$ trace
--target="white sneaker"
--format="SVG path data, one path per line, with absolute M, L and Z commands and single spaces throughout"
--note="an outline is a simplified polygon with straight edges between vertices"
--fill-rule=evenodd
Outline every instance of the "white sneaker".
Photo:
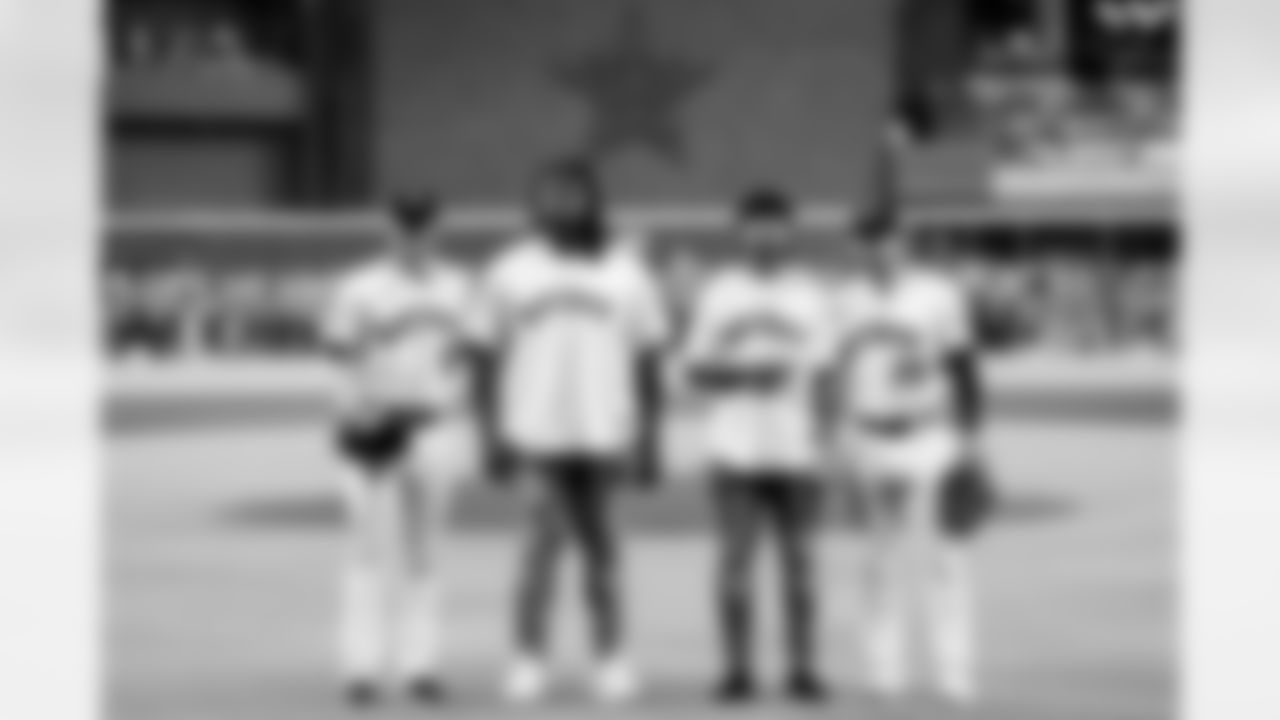
M 639 682 L 638 677 L 631 665 L 620 659 L 613 659 L 603 662 L 598 668 L 595 680 L 597 697 L 602 701 L 611 704 L 622 704 L 630 701 L 639 693 Z
M 507 700 L 515 704 L 530 704 L 538 701 L 545 695 L 548 685 L 548 678 L 546 670 L 541 663 L 530 660 L 521 660 L 512 669 L 507 678 L 505 692 Z
M 955 678 L 945 678 L 938 685 L 938 690 L 946 700 L 964 706 L 972 705 L 978 701 L 978 685 L 974 683 L 972 679 L 961 676 L 955 676 Z
M 940 674 L 938 685 L 938 689 L 941 695 L 948 701 L 957 705 L 967 706 L 976 702 L 978 694 L 976 683 L 971 673 L 952 671 Z
M 874 628 L 868 633 L 867 664 L 867 679 L 869 687 L 876 693 L 888 697 L 898 697 L 906 692 L 908 684 L 906 661 L 906 651 L 901 634 L 889 628 Z

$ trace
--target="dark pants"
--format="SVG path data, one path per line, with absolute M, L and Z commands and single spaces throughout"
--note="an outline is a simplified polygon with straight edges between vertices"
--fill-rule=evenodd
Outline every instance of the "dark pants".
M 529 478 L 538 483 L 519 583 L 516 614 L 517 640 L 522 652 L 535 657 L 543 656 L 547 648 L 550 614 L 562 552 L 568 542 L 576 545 L 583 558 L 584 591 L 596 652 L 606 657 L 617 650 L 622 640 L 622 607 L 618 589 L 619 551 L 613 515 L 613 494 L 619 484 L 620 464 L 606 459 L 586 457 L 542 458 L 532 462 L 535 477 Z
M 817 611 L 814 591 L 813 544 L 818 515 L 819 487 L 810 479 L 775 473 L 748 475 L 741 473 L 722 473 L 714 487 L 720 539 L 718 583 L 718 608 L 726 666 L 730 675 L 750 675 L 753 670 L 754 641 L 753 574 L 761 536 L 769 532 L 778 542 L 788 654 L 793 674 L 806 674 L 815 670 L 815 629 Z

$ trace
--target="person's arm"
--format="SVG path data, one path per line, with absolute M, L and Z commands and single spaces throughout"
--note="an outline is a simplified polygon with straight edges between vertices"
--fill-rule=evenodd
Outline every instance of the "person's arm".
M 328 301 L 321 318 L 319 335 L 320 349 L 340 376 L 336 401 L 336 411 L 341 421 L 356 419 L 367 409 L 367 399 L 357 380 L 358 368 L 368 354 L 369 341 L 363 314 L 364 308 L 357 285 L 349 279 L 336 286 Z
M 946 361 L 947 370 L 953 390 L 956 420 L 961 429 L 971 436 L 980 432 L 985 419 L 986 403 L 986 393 L 977 352 L 971 347 L 956 348 L 949 352 Z
M 637 479 L 644 487 L 658 484 L 662 465 L 662 454 L 665 450 L 661 441 L 663 426 L 667 419 L 664 367 L 665 356 L 657 350 L 651 349 L 642 353 L 638 361 L 638 388 L 641 413 L 641 429 L 638 448 Z
M 501 378 L 502 372 L 501 353 L 498 347 L 476 345 L 471 348 L 471 360 L 475 375 L 475 403 L 477 424 L 480 431 L 484 447 L 485 463 L 489 481 L 496 485 L 504 486 L 511 482 L 514 470 L 514 454 L 504 439 L 501 430 Z
M 840 362 L 841 350 L 847 334 L 847 320 L 842 310 L 842 298 L 837 287 L 823 285 L 820 289 L 819 309 L 815 323 L 815 332 L 818 338 L 814 361 L 816 377 L 814 382 L 815 400 L 815 409 L 821 428 L 831 429 L 840 419 L 843 393 Z
M 985 419 L 986 405 L 986 391 L 981 369 L 980 351 L 976 330 L 976 309 L 970 296 L 958 285 L 953 288 L 944 311 L 944 341 L 946 349 L 945 367 L 952 390 L 955 420 L 959 426 L 967 435 L 972 436 L 980 432 Z
M 701 287 L 693 289 L 689 298 L 684 331 L 679 344 L 673 353 L 673 362 L 675 366 L 673 392 L 680 398 L 680 402 L 695 405 L 699 404 L 705 391 L 702 381 L 708 364 L 710 329 L 714 319 L 710 314 L 713 310 L 713 304 L 710 300 L 717 280 L 714 274 L 707 277 Z
M 501 402 L 501 363 L 506 321 L 497 273 L 491 273 L 475 283 L 472 294 L 472 308 L 470 340 L 468 348 L 468 358 L 473 370 L 474 386 L 474 405 L 477 423 L 482 435 L 485 448 L 487 470 L 491 482 L 502 485 L 510 481 L 512 473 L 512 455 L 501 437 L 500 424 Z
M 646 486 L 656 485 L 662 465 L 661 456 L 663 449 L 661 441 L 663 424 L 666 420 L 666 367 L 673 334 L 673 313 L 660 284 L 645 265 L 641 267 L 637 277 L 635 297 L 639 340 L 636 371 L 639 431 L 635 472 L 637 481 Z
M 956 423 L 965 437 L 965 454 L 943 487 L 943 499 L 939 506 L 942 526 L 947 534 L 960 539 L 970 538 L 983 527 L 999 503 L 999 493 L 991 469 L 976 442 L 986 420 L 986 390 L 981 365 L 979 346 L 970 332 L 967 337 L 964 333 L 966 324 L 971 325 L 970 308 L 961 295 L 954 318 L 957 332 L 946 358 L 947 370 L 952 385 Z

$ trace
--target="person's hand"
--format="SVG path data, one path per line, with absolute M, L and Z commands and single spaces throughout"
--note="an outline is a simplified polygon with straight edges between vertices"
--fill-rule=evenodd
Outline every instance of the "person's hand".
M 960 457 L 962 462 L 980 465 L 984 463 L 986 455 L 984 438 L 978 428 L 960 428 L 959 433 Z
M 964 460 L 957 466 L 943 487 L 943 497 L 939 507 L 943 527 L 952 536 L 962 539 L 971 538 L 984 528 L 997 509 L 999 502 L 999 493 L 989 465 L 974 456 Z
M 647 490 L 656 487 L 659 483 L 663 466 L 661 454 L 662 450 L 662 443 L 658 440 L 659 430 L 655 428 L 648 432 L 639 440 L 630 460 L 627 470 L 631 480 L 636 486 Z
M 487 428 L 482 431 L 485 463 L 485 469 L 489 482 L 498 487 L 507 487 L 511 485 L 516 471 L 515 453 L 507 443 L 502 440 L 498 432 L 491 428 Z
M 504 445 L 500 444 L 491 447 L 488 457 L 489 479 L 495 486 L 506 488 L 512 486 L 516 470 L 516 464 L 513 453 Z

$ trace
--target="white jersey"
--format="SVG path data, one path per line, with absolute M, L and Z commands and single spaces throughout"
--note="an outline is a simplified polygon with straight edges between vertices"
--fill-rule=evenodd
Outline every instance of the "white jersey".
M 885 279 L 859 278 L 846 284 L 839 294 L 840 335 L 835 358 L 843 409 L 849 419 L 875 421 L 933 421 L 947 416 L 953 407 L 952 388 L 944 366 L 947 354 L 968 345 L 972 342 L 970 315 L 965 293 L 959 283 L 936 271 L 912 267 Z
M 520 241 L 494 262 L 485 284 L 492 324 L 501 355 L 499 427 L 504 439 L 520 451 L 543 453 L 617 453 L 626 451 L 639 436 L 638 360 L 642 353 L 665 343 L 669 322 L 658 284 L 634 241 L 618 241 L 599 258 L 565 255 L 536 237 Z
M 776 390 L 731 390 L 707 396 L 702 411 L 702 451 L 707 461 L 723 469 L 805 471 L 813 468 L 818 456 L 816 402 L 816 383 L 829 358 L 833 336 L 833 308 L 826 287 L 813 273 L 791 268 L 768 273 L 749 268 L 729 268 L 712 275 L 694 305 L 689 332 L 681 358 L 690 367 L 704 364 L 743 369 L 775 369 L 786 379 Z
M 474 380 L 473 371 L 465 357 L 466 345 L 478 341 L 483 332 L 473 284 L 464 270 L 435 262 L 418 273 L 393 259 L 380 259 L 358 268 L 340 280 L 324 321 L 324 338 L 333 345 L 357 348 L 357 357 L 348 376 L 344 378 L 345 388 L 380 408 L 443 412 L 470 408 Z

